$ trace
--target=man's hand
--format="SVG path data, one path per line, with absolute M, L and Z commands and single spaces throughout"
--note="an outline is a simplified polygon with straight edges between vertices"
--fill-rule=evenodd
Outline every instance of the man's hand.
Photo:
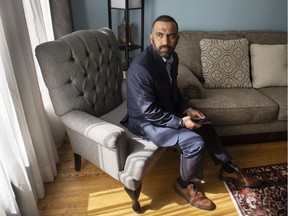
M 188 130 L 192 130 L 197 129 L 201 127 L 201 125 L 196 123 L 191 120 L 190 116 L 186 116 L 182 118 L 185 128 L 190 129 Z
M 186 128 L 192 130 L 197 129 L 201 127 L 201 125 L 196 123 L 191 120 L 194 119 L 204 119 L 205 117 L 205 115 L 198 110 L 195 110 L 191 108 L 189 108 L 186 112 L 186 116 L 182 118 L 184 124 Z
M 197 110 L 190 108 L 186 111 L 186 115 L 190 117 L 190 119 L 204 119 L 205 117 L 205 115 L 198 110 Z

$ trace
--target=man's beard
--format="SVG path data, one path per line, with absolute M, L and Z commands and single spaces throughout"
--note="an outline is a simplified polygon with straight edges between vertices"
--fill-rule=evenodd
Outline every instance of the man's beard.
M 154 43 L 154 41 L 152 44 L 155 51 L 162 57 L 166 59 L 169 59 L 171 55 L 174 50 L 171 46 L 167 45 L 163 45 L 157 48 Z M 169 50 L 167 51 L 161 51 L 161 49 L 162 49 L 165 48 Z

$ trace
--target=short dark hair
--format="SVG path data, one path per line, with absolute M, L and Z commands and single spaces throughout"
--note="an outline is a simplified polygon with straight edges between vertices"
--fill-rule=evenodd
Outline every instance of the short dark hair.
M 174 18 L 168 15 L 161 15 L 155 19 L 152 25 L 152 30 L 154 26 L 154 25 L 157 21 L 172 22 L 174 22 L 176 25 L 177 31 L 178 33 L 178 24 Z

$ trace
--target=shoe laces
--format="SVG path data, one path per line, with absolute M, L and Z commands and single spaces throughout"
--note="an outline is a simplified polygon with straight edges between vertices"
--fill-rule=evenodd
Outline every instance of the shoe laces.
M 193 192 L 195 192 L 196 195 L 198 192 L 199 192 L 195 184 L 193 183 L 189 184 L 191 185 Z

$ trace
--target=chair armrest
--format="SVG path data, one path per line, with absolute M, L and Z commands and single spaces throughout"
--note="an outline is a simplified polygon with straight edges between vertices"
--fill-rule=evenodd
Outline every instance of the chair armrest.
M 120 138 L 123 143 L 123 139 L 127 140 L 127 136 L 125 130 L 120 127 L 110 123 L 102 120 L 96 117 L 82 111 L 75 110 L 68 113 L 61 117 L 61 119 L 65 125 L 67 127 L 79 133 L 104 146 L 111 148 L 118 148 L 117 144 Z
M 177 83 L 178 81 L 178 86 L 180 91 L 183 95 L 186 100 L 188 101 L 191 99 L 200 98 L 204 98 L 206 97 L 204 89 L 198 78 L 195 75 L 188 67 L 183 64 L 179 63 L 178 74 Z

